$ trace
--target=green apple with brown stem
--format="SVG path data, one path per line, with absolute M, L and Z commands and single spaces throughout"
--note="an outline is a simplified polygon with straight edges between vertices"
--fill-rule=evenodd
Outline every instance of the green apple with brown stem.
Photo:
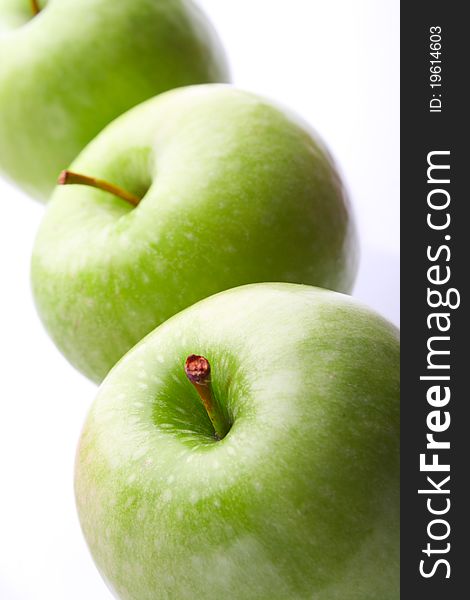
M 47 200 L 54 187 L 59 171 L 67 167 L 88 142 L 92 139 L 112 120 L 130 108 L 163 91 L 190 84 L 228 81 L 229 76 L 224 51 L 211 25 L 196 4 L 188 0 L 0 0 L 0 172 L 38 199 Z
M 35 244 L 32 263 L 33 290 L 39 314 L 59 348 L 77 369 L 99 382 L 123 354 L 159 324 L 182 309 L 211 294 L 246 283 L 277 281 L 312 284 L 340 291 L 349 291 L 355 277 L 357 252 L 355 229 L 347 196 L 333 160 L 315 133 L 295 115 L 256 95 L 222 85 L 195 86 L 168 92 L 131 110 L 106 128 L 81 154 L 61 178 L 61 184 L 88 184 L 58 186 L 48 207 Z
M 77 453 L 75 484 L 80 523 L 97 567 L 116 596 L 122 600 L 220 600 L 399 600 L 399 334 L 393 326 L 348 296 L 305 286 L 286 284 L 258 284 L 233 289 L 201 301 L 165 322 L 130 351 L 105 379 L 86 421 Z

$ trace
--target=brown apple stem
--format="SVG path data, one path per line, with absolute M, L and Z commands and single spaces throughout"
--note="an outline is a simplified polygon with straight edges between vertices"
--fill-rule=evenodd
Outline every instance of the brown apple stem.
M 141 198 L 117 186 L 106 181 L 85 175 L 66 170 L 63 170 L 58 179 L 58 184 L 63 185 L 76 184 L 90 186 L 110 193 L 128 202 L 134 207 L 138 206 L 141 200 Z
M 38 14 L 41 10 L 38 0 L 30 0 L 30 5 L 32 13 L 34 16 Z
M 210 364 L 205 357 L 193 354 L 187 358 L 184 367 L 186 375 L 195 388 L 212 423 L 215 431 L 216 438 L 219 440 L 225 437 L 229 430 L 229 427 L 218 402 L 213 393 L 210 377 L 211 369 Z

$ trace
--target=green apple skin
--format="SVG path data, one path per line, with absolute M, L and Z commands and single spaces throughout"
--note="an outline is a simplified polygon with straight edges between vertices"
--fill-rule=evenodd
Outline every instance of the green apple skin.
M 39 2 L 45 8 L 36 16 L 32 16 L 29 0 L 0 0 L 0 171 L 33 196 L 44 201 L 50 196 L 59 174 L 108 123 L 132 107 L 161 92 L 185 85 L 228 81 L 229 76 L 223 49 L 212 27 L 198 8 L 189 0 L 51 0 Z
M 256 284 L 225 291 L 188 308 L 157 328 L 122 359 L 105 380 L 86 420 L 77 452 L 75 484 L 77 505 L 82 529 L 98 568 L 116 597 L 126 600 L 192 600 L 196 598 L 246 600 L 399 600 L 399 343 L 396 328 L 348 296 L 307 286 L 287 284 Z M 212 435 L 212 426 L 192 385 L 187 381 L 183 369 L 187 355 L 202 354 L 211 362 L 212 389 L 232 425 L 227 436 L 218 442 Z
M 101 381 L 119 358 L 164 320 L 195 302 L 220 291 L 243 284 L 270 281 L 310 284 L 345 292 L 351 289 L 356 270 L 357 248 L 355 230 L 344 188 L 328 153 L 307 126 L 288 112 L 257 96 L 223 85 L 206 85 L 170 91 L 135 108 L 106 128 L 83 152 L 72 165 L 73 170 L 110 181 L 138 195 L 145 195 L 137 208 L 108 193 L 80 185 L 58 186 L 49 205 L 35 244 L 32 262 L 32 286 L 39 314 L 56 344 L 73 365 L 95 381 Z

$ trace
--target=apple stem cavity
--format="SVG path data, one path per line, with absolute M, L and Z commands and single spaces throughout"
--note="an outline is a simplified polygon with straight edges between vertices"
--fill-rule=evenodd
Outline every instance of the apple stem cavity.
M 219 440 L 225 437 L 230 428 L 225 418 L 220 406 L 215 397 L 212 388 L 210 376 L 211 370 L 209 361 L 203 356 L 192 354 L 186 360 L 184 370 L 189 381 L 193 384 L 212 423 L 215 431 L 215 437 Z
M 30 0 L 30 5 L 32 13 L 35 17 L 41 10 L 38 0 Z
M 90 186 L 110 193 L 126 201 L 134 207 L 138 206 L 141 200 L 141 198 L 123 189 L 116 185 L 100 179 L 77 173 L 67 170 L 63 170 L 60 174 L 58 180 L 58 185 L 67 185 L 74 184 Z

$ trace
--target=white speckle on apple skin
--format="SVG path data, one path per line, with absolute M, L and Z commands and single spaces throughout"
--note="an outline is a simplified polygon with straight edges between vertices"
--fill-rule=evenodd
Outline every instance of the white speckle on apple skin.
M 131 241 L 128 235 L 121 235 L 119 239 L 119 242 L 122 248 L 126 249 L 130 247 L 131 245 Z
M 130 508 L 133 504 L 135 500 L 135 497 L 133 496 L 129 496 L 129 497 L 126 501 L 124 505 L 124 509 L 126 510 Z
M 158 427 L 161 429 L 172 429 L 173 427 L 173 425 L 168 423 L 159 423 Z
M 133 452 L 132 456 L 134 460 L 138 460 L 142 458 L 146 453 L 147 451 L 146 447 L 142 447 L 137 449 Z
M 172 498 L 172 494 L 171 490 L 167 489 L 163 492 L 163 493 L 161 497 L 162 501 L 166 503 L 170 502 Z
M 173 575 L 169 574 L 165 574 L 164 578 L 165 582 L 167 585 L 171 585 L 174 583 L 175 579 Z
M 157 550 L 160 550 L 163 546 L 163 540 L 160 538 L 156 537 L 154 541 L 154 545 Z

